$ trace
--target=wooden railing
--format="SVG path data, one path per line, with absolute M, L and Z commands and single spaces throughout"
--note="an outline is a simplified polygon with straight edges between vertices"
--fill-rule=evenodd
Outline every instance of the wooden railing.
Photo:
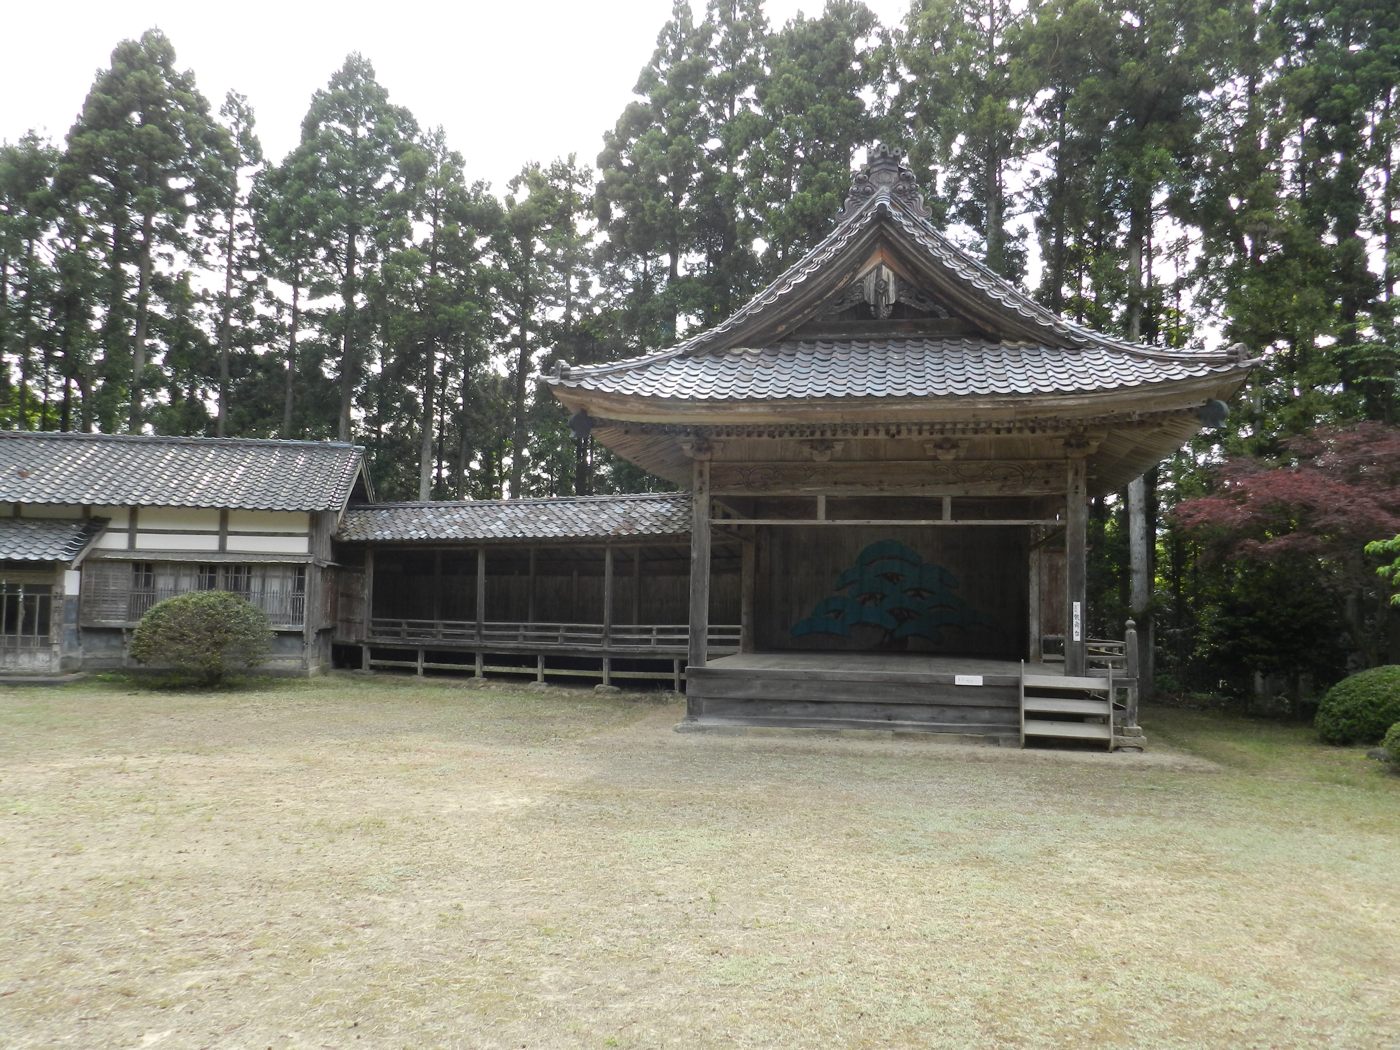
M 1112 668 L 1115 672 L 1121 674 L 1126 670 L 1127 660 L 1124 641 L 1111 639 L 1088 639 L 1086 643 L 1086 662 L 1089 668 L 1105 669 Z
M 416 644 L 435 642 L 521 648 L 584 649 L 652 653 L 682 653 L 688 648 L 690 631 L 688 625 L 614 625 L 541 622 L 485 621 L 478 626 L 477 621 L 457 621 L 375 617 L 369 621 L 369 640 L 381 642 L 404 642 Z M 709 647 L 716 650 L 738 650 L 741 628 L 737 625 L 710 625 L 707 636 Z
M 1140 668 L 1137 633 L 1134 621 L 1130 619 L 1126 623 L 1124 639 L 1087 639 L 1086 644 L 1086 667 L 1089 673 L 1110 671 L 1118 684 L 1118 688 L 1124 694 L 1122 726 L 1137 726 L 1140 689 Z M 1042 659 L 1045 663 L 1063 661 L 1063 635 L 1045 635 L 1042 643 L 1047 649 L 1059 644 L 1060 653 L 1046 652 Z

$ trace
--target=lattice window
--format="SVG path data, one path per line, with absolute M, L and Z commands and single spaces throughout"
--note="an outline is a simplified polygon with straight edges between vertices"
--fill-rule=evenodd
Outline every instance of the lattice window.
M 41 648 L 49 645 L 52 619 L 52 585 L 28 584 L 13 584 L 3 580 L 0 584 L 0 647 L 9 649 L 22 648 Z
M 241 595 L 264 610 L 273 626 L 284 628 L 301 626 L 306 613 L 307 568 L 303 565 L 272 565 L 207 563 L 98 561 L 93 559 L 84 564 L 82 590 L 82 623 L 89 625 L 123 625 L 136 622 L 159 600 L 190 591 L 224 590 Z

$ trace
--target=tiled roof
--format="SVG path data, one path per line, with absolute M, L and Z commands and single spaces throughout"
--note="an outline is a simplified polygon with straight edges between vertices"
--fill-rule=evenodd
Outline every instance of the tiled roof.
M 485 501 L 393 503 L 350 507 L 344 516 L 336 538 L 345 541 L 398 541 L 402 542 L 499 540 L 504 541 L 609 539 L 631 537 L 673 537 L 689 534 L 692 501 L 687 493 L 668 494 Z
M 0 502 L 106 505 L 173 506 L 259 510 L 311 511 L 340 510 L 348 500 L 361 464 L 362 450 L 346 444 L 323 442 L 45 433 L 0 431 Z
M 885 383 L 908 386 L 913 397 L 1100 391 L 1243 370 L 1239 354 L 1169 351 L 1117 339 L 1063 319 L 967 255 L 884 187 L 849 214 L 807 255 L 727 319 L 673 347 L 625 360 L 590 366 L 563 366 L 549 384 L 556 389 L 702 399 L 761 399 L 833 396 L 900 396 Z M 806 291 L 837 274 L 848 281 L 850 259 L 841 260 L 842 253 L 856 245 L 880 223 L 927 262 L 960 307 L 984 318 L 1002 338 L 1000 342 L 955 338 L 826 341 L 753 346 L 746 341 L 785 319 Z M 883 374 L 886 367 L 913 368 L 922 378 Z M 850 377 L 805 375 L 808 369 L 850 371 Z M 826 395 L 813 391 L 829 382 L 846 389 Z M 708 394 L 690 385 L 700 377 Z
M 921 338 L 876 340 L 810 340 L 785 342 L 762 348 L 739 348 L 691 356 L 667 355 L 643 367 L 594 373 L 585 381 L 588 390 L 663 398 L 722 401 L 745 399 L 899 397 L 949 397 L 1096 392 L 1233 371 L 1235 364 L 1210 361 L 1154 361 L 1123 355 L 1105 347 L 1067 348 L 963 338 Z
M 106 524 L 106 519 L 48 519 L 0 518 L 0 560 L 71 563 Z

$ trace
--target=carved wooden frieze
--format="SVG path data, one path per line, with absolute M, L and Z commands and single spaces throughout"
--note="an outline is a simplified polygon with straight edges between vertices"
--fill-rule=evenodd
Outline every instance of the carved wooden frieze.
M 713 463 L 712 470 L 713 491 L 734 494 L 799 494 L 822 493 L 848 495 L 866 494 L 1029 495 L 1059 494 L 1065 492 L 1066 472 L 1064 460 L 1037 460 L 1029 461 L 915 461 L 795 463 Z

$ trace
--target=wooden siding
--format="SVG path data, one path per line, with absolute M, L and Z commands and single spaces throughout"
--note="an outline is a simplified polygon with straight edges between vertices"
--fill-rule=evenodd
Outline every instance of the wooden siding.
M 587 546 L 535 547 L 533 578 L 528 547 L 487 548 L 483 619 L 490 621 L 600 624 L 604 622 L 604 548 Z M 409 550 L 375 546 L 372 591 L 373 617 L 422 620 L 475 621 L 476 548 Z M 687 624 L 689 595 L 689 550 L 682 547 L 618 547 L 615 551 L 610 622 L 620 624 Z M 711 618 L 716 623 L 737 624 L 739 616 L 740 558 L 738 547 L 717 548 L 711 594 Z M 341 631 L 349 627 L 341 616 Z
M 743 654 L 722 658 L 704 668 L 687 669 L 688 723 L 703 726 L 747 725 L 784 727 L 885 729 L 1015 739 L 1019 726 L 1017 663 L 989 667 L 986 661 L 964 660 L 937 666 L 934 659 L 901 655 L 842 657 L 831 654 Z M 958 685 L 958 675 L 964 670 L 977 672 L 978 686 Z

